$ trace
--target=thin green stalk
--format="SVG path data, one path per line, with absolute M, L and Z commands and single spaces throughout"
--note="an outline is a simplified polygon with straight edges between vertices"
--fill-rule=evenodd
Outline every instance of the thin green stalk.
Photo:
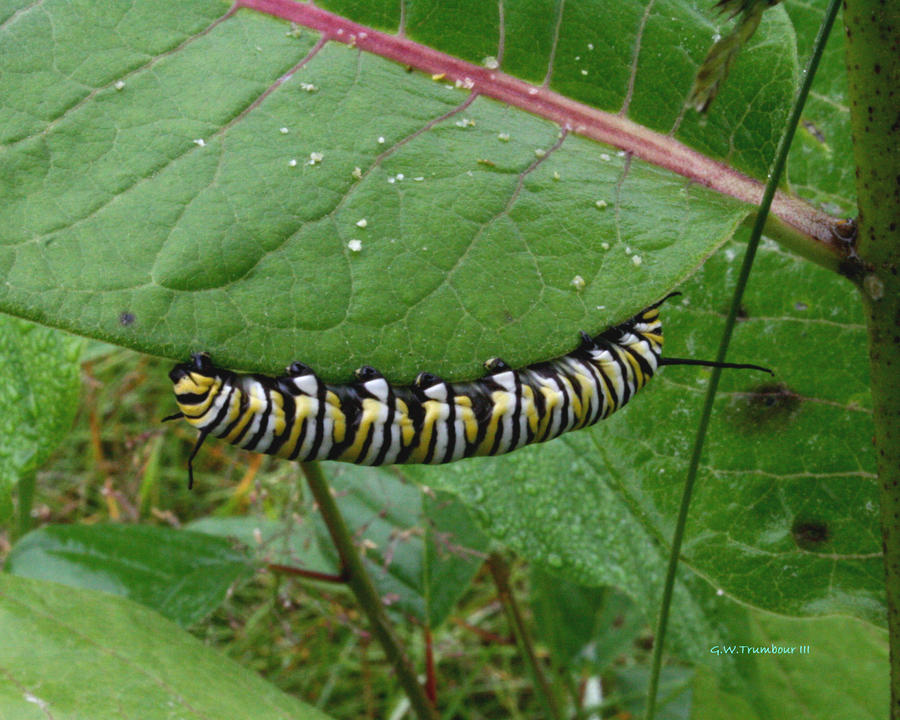
M 31 511 L 33 506 L 36 478 L 36 473 L 32 471 L 26 473 L 21 477 L 17 486 L 18 502 L 18 525 L 15 539 L 24 535 L 32 529 L 32 522 Z
M 534 683 L 535 691 L 544 707 L 545 716 L 553 720 L 560 720 L 564 717 L 559 708 L 556 696 L 536 656 L 533 641 L 516 602 L 508 581 L 509 575 L 509 567 L 505 560 L 498 553 L 493 553 L 488 557 L 487 564 L 492 576 L 509 623 L 513 631 L 520 650 L 525 658 Z
M 857 172 L 858 222 L 858 253 L 867 273 L 861 280 L 862 299 L 867 321 L 876 456 L 880 489 L 881 519 L 887 599 L 890 652 L 891 719 L 900 720 L 900 120 L 898 116 L 898 89 L 900 82 L 900 3 L 874 0 L 847 0 L 844 13 L 850 118 Z
M 777 148 L 761 203 L 757 212 L 716 357 L 717 362 L 724 361 L 731 339 L 739 308 L 772 201 L 785 166 L 787 155 L 823 51 L 840 6 L 840 0 L 831 0 L 815 41 L 812 52 L 786 126 Z M 675 578 L 689 507 L 722 368 L 713 368 L 696 435 L 673 537 L 655 637 L 652 665 L 647 700 L 646 719 L 652 720 L 654 716 L 662 657 Z
M 352 537 L 332 495 L 319 463 L 311 462 L 300 465 L 336 548 L 344 571 L 347 575 L 347 583 L 368 618 L 373 634 L 382 647 L 419 720 L 437 720 L 438 716 L 434 706 L 429 702 L 410 662 L 386 614 L 381 600 L 366 570 L 353 542 Z

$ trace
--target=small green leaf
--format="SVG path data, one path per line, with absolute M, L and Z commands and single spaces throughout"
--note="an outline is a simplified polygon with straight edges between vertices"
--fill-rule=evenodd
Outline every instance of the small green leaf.
M 433 628 L 441 625 L 483 562 L 487 540 L 471 519 L 467 510 L 454 496 L 442 492 L 426 494 L 396 471 L 328 463 L 325 467 L 332 487 L 338 495 L 339 508 L 354 536 L 358 538 L 368 570 L 378 591 L 392 612 L 405 616 L 411 616 Z M 319 526 L 323 554 L 336 556 L 325 526 Z
M 782 0 L 722 0 L 716 5 L 723 11 L 740 16 L 729 34 L 717 40 L 708 53 L 697 74 L 688 102 L 698 113 L 706 113 L 728 76 L 730 68 L 742 48 L 746 45 L 757 29 L 764 10 L 779 3 Z
M 0 703 L 5 717 L 40 718 L 111 718 L 130 717 L 152 720 L 199 717 L 220 720 L 326 720 L 328 716 L 286 695 L 153 612 L 124 598 L 44 581 L 0 574 Z
M 237 541 L 260 563 L 288 565 L 300 569 L 332 574 L 339 572 L 332 562 L 321 552 L 313 523 L 305 521 L 288 523 L 256 517 L 205 517 L 187 524 L 186 529 L 196 532 Z
M 129 598 L 153 609 L 184 627 L 205 617 L 222 602 L 229 587 L 251 571 L 246 555 L 233 550 L 226 541 L 198 533 L 151 526 L 110 525 L 48 526 L 29 533 L 14 546 L 7 560 L 6 570 L 15 575 L 53 581 L 75 587 L 99 590 Z
M 534 567 L 531 573 L 530 602 L 538 635 L 550 648 L 555 662 L 566 668 L 577 669 L 586 664 L 594 675 L 604 670 L 618 658 L 630 653 L 632 643 L 647 623 L 646 618 L 628 596 L 612 588 L 586 587 Z
M 65 334 L 12 318 L 0 316 L 0 523 L 8 519 L 11 493 L 19 479 L 40 467 L 69 430 L 76 412 L 80 386 L 79 359 L 82 342 Z

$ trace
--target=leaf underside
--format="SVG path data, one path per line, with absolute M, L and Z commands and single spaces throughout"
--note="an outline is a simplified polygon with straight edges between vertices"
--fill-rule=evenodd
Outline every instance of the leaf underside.
M 631 315 L 683 281 L 730 236 L 749 211 L 743 204 L 571 133 L 548 121 L 480 96 L 472 101 L 467 91 L 339 43 L 317 46 L 318 35 L 244 9 L 226 17 L 227 5 L 206 0 L 164 7 L 146 1 L 110 9 L 106 3 L 83 3 L 75 14 L 62 0 L 8 9 L 0 34 L 0 93 L 11 99 L 0 111 L 5 170 L 1 187 L 0 309 L 154 354 L 178 358 L 206 349 L 219 365 L 274 373 L 294 359 L 304 360 L 329 380 L 343 380 L 361 363 L 373 364 L 398 383 L 425 368 L 451 379 L 477 377 L 484 358 L 500 355 L 515 367 L 563 353 L 575 346 L 579 329 L 596 332 Z M 550 72 L 550 88 L 583 102 L 630 117 L 756 176 L 763 176 L 797 73 L 794 31 L 782 12 L 771 11 L 735 69 L 740 81 L 723 91 L 705 128 L 682 106 L 716 21 L 684 1 L 608 7 L 569 2 L 558 19 L 556 6 L 508 9 L 503 23 L 503 71 L 539 83 Z M 411 38 L 479 64 L 500 51 L 498 24 L 459 14 L 457 33 L 436 32 L 449 17 L 418 4 L 408 8 L 405 31 Z M 334 3 L 333 9 L 389 26 L 394 16 Z M 663 63 L 661 50 L 674 42 L 685 52 Z

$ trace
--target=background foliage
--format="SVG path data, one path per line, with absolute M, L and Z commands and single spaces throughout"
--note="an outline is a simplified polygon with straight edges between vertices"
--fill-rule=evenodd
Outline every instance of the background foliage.
M 272 373 L 295 358 L 310 363 L 328 380 L 341 381 L 365 361 L 400 383 L 424 368 L 455 380 L 478 376 L 482 359 L 498 354 L 516 366 L 569 351 L 580 329 L 599 332 L 678 285 L 685 295 L 664 310 L 668 354 L 708 358 L 713 353 L 741 246 L 729 241 L 752 209 L 570 133 L 540 119 L 383 60 L 332 42 L 309 57 L 318 36 L 243 9 L 228 19 L 220 2 L 104 4 L 56 1 L 0 9 L 0 153 L 0 309 L 39 322 L 171 359 L 204 348 L 222 365 Z M 850 620 L 778 620 L 762 611 L 804 617 L 844 612 L 880 626 L 884 614 L 863 327 L 849 284 L 770 245 L 763 248 L 729 357 L 772 366 L 776 382 L 733 372 L 725 380 L 688 531 L 672 622 L 677 654 L 700 669 L 669 671 L 680 716 L 710 717 L 712 706 L 774 718 L 783 710 L 776 684 L 792 682 L 797 708 L 815 717 L 846 701 L 854 718 L 881 704 L 876 662 L 871 692 L 860 699 L 823 697 L 821 690 L 842 669 L 825 637 L 836 629 L 858 640 L 858 663 L 884 655 L 881 631 Z M 597 632 L 574 648 L 563 620 L 535 616 L 555 657 L 582 662 L 623 692 L 644 686 L 635 630 L 618 642 L 635 667 L 611 669 L 615 652 L 590 656 L 609 630 L 609 585 L 638 629 L 654 615 L 704 372 L 670 368 L 627 409 L 599 427 L 507 457 L 395 472 L 342 467 L 333 477 L 349 520 L 369 542 L 369 563 L 396 615 L 438 628 L 468 585 L 491 541 L 513 549 L 553 581 L 532 580 L 536 593 L 587 594 L 578 618 Z M 159 483 L 181 477 L 182 460 L 147 428 L 166 411 L 154 396 L 121 421 L 135 445 L 116 448 L 131 462 L 87 518 L 119 519 L 129 497 L 137 520 L 221 513 L 191 526 L 200 536 L 167 528 L 47 526 L 14 544 L 0 591 L 0 627 L 14 634 L 0 665 L 16 669 L 3 692 L 23 709 L 41 705 L 27 697 L 40 678 L 59 677 L 62 696 L 42 685 L 58 711 L 66 707 L 67 657 L 54 648 L 92 606 L 123 622 L 83 626 L 74 652 L 100 656 L 122 643 L 136 648 L 125 660 L 139 679 L 147 665 L 182 669 L 199 649 L 180 631 L 92 589 L 127 596 L 195 629 L 253 569 L 268 561 L 333 571 L 333 559 L 319 547 L 315 512 L 267 483 L 249 506 L 266 517 L 241 518 L 260 463 L 247 469 L 235 495 L 208 488 L 221 472 L 224 487 L 240 479 L 220 449 L 204 448 L 212 464 L 200 475 L 209 507 Z M 698 64 L 724 21 L 701 2 L 615 3 L 512 3 L 503 12 L 501 70 L 646 124 L 760 179 L 765 175 L 822 2 L 769 10 L 704 124 L 682 107 Z M 0 520 L 10 520 L 13 484 L 33 473 L 72 422 L 80 341 L 10 319 L 2 336 L 4 432 L 0 441 Z M 838 214 L 854 208 L 841 33 L 835 32 L 790 160 L 788 188 Z M 500 25 L 494 5 L 411 3 L 401 16 L 408 37 L 478 64 L 499 56 Z M 726 637 L 748 644 L 813 644 L 815 665 L 709 655 Z M 402 22 L 395 3 L 322 2 L 321 6 L 391 32 Z M 202 673 L 183 686 L 152 678 L 165 697 L 215 715 L 216 696 L 195 697 Z M 93 468 L 71 491 L 81 499 L 111 474 L 95 427 Z M 125 710 L 151 707 L 128 684 L 114 695 Z M 312 713 L 283 698 L 272 701 L 271 715 Z M 22 579 L 22 575 L 68 582 L 85 591 Z M 266 470 L 283 482 L 296 482 L 289 470 Z M 164 656 L 153 635 L 174 637 Z M 231 547 L 221 537 L 241 537 L 247 550 Z M 407 479 L 441 492 L 422 496 Z

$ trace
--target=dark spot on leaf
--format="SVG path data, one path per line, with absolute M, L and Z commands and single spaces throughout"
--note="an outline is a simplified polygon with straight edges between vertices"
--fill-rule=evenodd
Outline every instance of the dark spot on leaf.
M 749 319 L 750 315 L 745 306 L 741 304 L 738 309 L 736 315 L 736 321 L 745 321 Z
M 801 397 L 784 383 L 769 383 L 757 387 L 751 391 L 738 395 L 732 404 L 731 417 L 745 432 L 769 431 L 786 425 L 801 403 Z
M 133 313 L 126 311 L 119 314 L 119 322 L 121 326 L 127 327 L 131 325 L 136 321 L 136 317 Z
M 795 309 L 798 311 L 803 311 L 807 310 L 809 306 L 804 302 L 800 301 L 799 301 L 795 303 Z
M 819 142 L 823 144 L 826 144 L 826 139 L 822 131 L 812 122 L 807 120 L 803 120 L 802 123 L 803 127 Z
M 797 546 L 802 549 L 807 550 L 816 550 L 820 549 L 822 545 L 828 541 L 830 537 L 830 533 L 828 525 L 824 521 L 813 519 L 803 519 L 797 518 L 791 529 L 792 536 Z

